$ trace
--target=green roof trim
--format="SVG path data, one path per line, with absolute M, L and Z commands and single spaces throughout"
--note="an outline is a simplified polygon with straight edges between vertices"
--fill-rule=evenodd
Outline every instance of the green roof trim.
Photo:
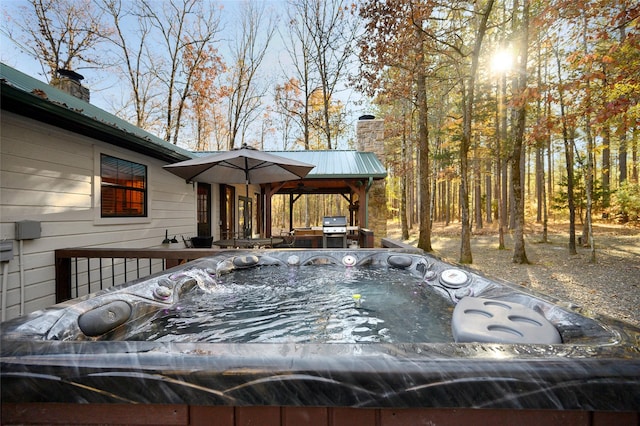
M 2 109 L 62 128 L 155 158 L 172 163 L 196 157 L 191 151 L 181 148 L 137 127 L 130 123 L 93 105 L 10 67 L 0 62 L 1 104 Z

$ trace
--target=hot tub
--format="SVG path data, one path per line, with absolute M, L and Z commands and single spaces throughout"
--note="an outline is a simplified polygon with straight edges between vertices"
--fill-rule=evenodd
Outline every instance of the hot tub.
M 25 403 L 148 404 L 195 407 L 338 407 L 389 409 L 477 409 L 578 410 L 582 412 L 631 412 L 636 420 L 640 402 L 640 329 L 612 319 L 590 315 L 568 302 L 552 299 L 504 282 L 500 282 L 417 251 L 378 249 L 225 251 L 157 274 L 65 303 L 2 324 L 1 375 L 3 412 Z

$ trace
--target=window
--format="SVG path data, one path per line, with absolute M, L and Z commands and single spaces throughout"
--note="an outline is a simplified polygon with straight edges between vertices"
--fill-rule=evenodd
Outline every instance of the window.
M 102 154 L 101 155 L 101 217 L 147 217 L 146 194 L 147 193 L 146 180 L 147 173 L 146 166 L 136 163 Z

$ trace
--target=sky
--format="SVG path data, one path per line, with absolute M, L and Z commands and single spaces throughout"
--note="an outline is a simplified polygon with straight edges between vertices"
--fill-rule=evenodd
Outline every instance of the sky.
M 128 87 L 121 85 L 118 76 L 102 71 L 87 69 L 82 69 L 77 71 L 84 76 L 83 85 L 89 88 L 91 93 L 91 103 L 96 106 L 109 112 L 114 113 L 118 105 L 122 105 L 122 100 L 128 97 Z M 30 76 L 43 81 L 47 81 L 46 75 L 38 61 L 31 57 L 5 35 L 10 21 L 2 19 L 0 35 L 0 61 Z M 278 32 L 276 32 L 263 65 L 261 76 L 265 84 L 272 86 L 274 81 L 280 81 L 284 79 L 282 70 L 287 68 L 287 64 L 290 60 Z M 361 115 L 370 113 L 367 107 L 357 103 L 362 99 L 360 95 L 352 90 L 348 89 L 340 91 L 339 98 L 348 106 L 349 112 L 347 120 L 351 129 L 350 133 L 339 141 L 338 149 L 347 149 L 347 139 L 354 137 L 357 118 Z M 223 6 L 222 17 L 226 35 L 234 33 L 225 29 L 235 27 L 239 6 L 242 0 L 225 0 L 214 2 Z M 0 0 L 0 8 L 11 17 L 19 17 L 17 11 L 20 6 L 29 5 L 25 0 Z M 276 22 L 283 23 L 282 17 L 286 16 L 287 0 L 265 0 L 266 7 L 274 11 L 278 17 Z M 282 143 L 277 135 L 270 135 L 265 142 L 265 149 L 282 149 Z M 219 44 L 219 49 L 224 52 L 226 40 Z M 269 92 L 273 94 L 273 87 L 269 87 Z M 280 32 L 286 34 L 284 30 Z

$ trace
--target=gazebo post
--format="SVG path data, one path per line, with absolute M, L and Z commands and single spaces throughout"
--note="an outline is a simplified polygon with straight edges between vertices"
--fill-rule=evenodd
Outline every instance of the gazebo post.
M 293 193 L 290 193 L 289 196 L 289 232 L 293 231 L 293 212 L 294 198 Z

